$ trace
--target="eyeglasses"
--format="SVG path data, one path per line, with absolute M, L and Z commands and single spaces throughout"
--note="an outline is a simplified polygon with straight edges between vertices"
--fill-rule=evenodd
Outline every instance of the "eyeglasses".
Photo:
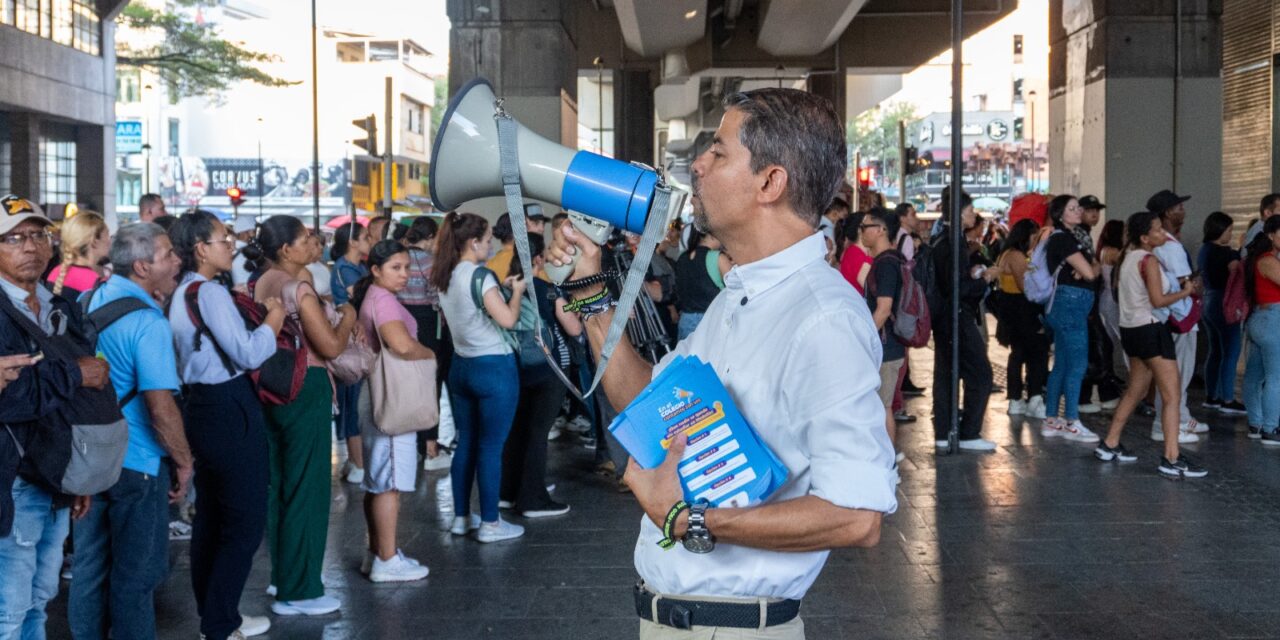
M 50 244 L 53 236 L 52 232 L 45 230 L 22 233 L 13 233 L 0 236 L 0 242 L 9 247 L 16 248 L 23 246 L 29 240 L 37 246 L 46 246 Z

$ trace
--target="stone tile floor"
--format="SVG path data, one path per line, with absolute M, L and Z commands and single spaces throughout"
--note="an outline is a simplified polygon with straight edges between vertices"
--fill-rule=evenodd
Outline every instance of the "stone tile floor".
M 1128 465 L 1100 464 L 1091 455 L 1092 446 L 1041 438 L 1038 422 L 1008 418 L 1002 393 L 993 395 L 985 435 L 1000 444 L 997 453 L 935 456 L 927 397 L 910 400 L 909 408 L 922 419 L 901 429 L 908 458 L 902 465 L 899 510 L 886 520 L 878 548 L 835 551 L 802 609 L 809 639 L 938 638 L 1280 638 L 1280 614 L 1274 605 L 1280 584 L 1280 546 L 1272 544 L 1280 519 L 1280 454 L 1244 437 L 1245 422 L 1199 409 L 1200 395 L 1193 389 L 1193 413 L 1214 428 L 1205 441 L 1185 448 L 1211 471 L 1205 480 L 1179 482 L 1162 479 L 1155 470 L 1159 448 L 1148 439 L 1149 419 L 1132 419 L 1125 440 L 1142 458 Z M 592 454 L 575 443 L 553 442 L 551 476 L 558 498 L 574 506 L 568 516 L 528 523 L 524 539 L 489 546 L 454 537 L 442 530 L 450 503 L 447 473 L 424 474 L 416 494 L 404 497 L 400 545 L 432 568 L 428 581 L 407 585 L 373 585 L 358 574 L 365 533 L 358 490 L 336 483 L 324 581 L 345 602 L 341 613 L 316 619 L 276 618 L 269 638 L 519 638 L 634 638 L 637 630 L 629 590 L 635 579 L 631 558 L 640 513 L 631 498 L 592 472 Z M 171 544 L 173 571 L 156 599 L 160 638 L 198 639 L 198 622 L 190 593 L 186 543 Z M 262 551 L 241 604 L 247 614 L 267 613 L 268 558 Z M 65 589 L 51 607 L 50 638 L 67 638 Z M 916 381 L 926 381 L 932 352 L 915 351 Z M 1106 428 L 1106 413 L 1084 420 L 1097 431 Z M 1003 363 L 1004 352 L 993 346 L 993 362 Z

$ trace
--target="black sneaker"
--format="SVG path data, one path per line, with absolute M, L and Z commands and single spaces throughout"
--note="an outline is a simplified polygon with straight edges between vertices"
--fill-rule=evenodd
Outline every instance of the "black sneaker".
M 1138 414 L 1143 417 L 1155 417 L 1155 410 L 1153 406 L 1145 401 L 1141 401 L 1135 411 Z
M 1261 432 L 1260 440 L 1261 444 L 1269 446 L 1280 446 L 1280 430 L 1265 432 Z
M 1248 434 L 1248 438 L 1256 440 L 1262 438 L 1262 431 L 1260 427 L 1253 426 L 1249 426 Z
M 1101 441 L 1095 449 L 1094 455 L 1098 459 L 1105 462 L 1115 461 L 1124 462 L 1137 461 L 1137 456 L 1128 451 L 1121 442 L 1114 448 L 1106 445 L 1105 441 Z
M 1207 398 L 1202 405 L 1205 408 L 1219 409 L 1222 405 L 1222 401 L 1216 398 Z
M 1246 407 L 1241 403 L 1237 401 L 1229 401 L 1225 402 L 1221 402 L 1217 407 L 1218 411 L 1225 414 L 1242 415 L 1247 413 Z
M 1176 478 L 1199 478 L 1207 476 L 1207 470 L 1193 463 L 1184 455 L 1180 455 L 1177 460 L 1172 462 L 1162 456 L 1158 471 L 1167 477 Z

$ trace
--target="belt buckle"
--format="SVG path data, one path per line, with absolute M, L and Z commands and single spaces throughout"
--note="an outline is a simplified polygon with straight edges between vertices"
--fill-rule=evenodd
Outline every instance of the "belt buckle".
M 679 604 L 672 604 L 668 612 L 666 624 L 671 627 L 683 630 L 690 630 L 692 627 L 692 611 L 683 605 Z

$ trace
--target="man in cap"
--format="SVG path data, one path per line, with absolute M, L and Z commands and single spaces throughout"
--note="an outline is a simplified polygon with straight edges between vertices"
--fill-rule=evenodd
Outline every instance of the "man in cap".
M 1100 316 L 1097 295 L 1088 317 L 1089 359 L 1086 375 L 1082 382 L 1078 409 L 1083 413 L 1094 413 L 1117 406 L 1123 389 L 1121 382 L 1115 375 L 1111 367 L 1113 346 L 1107 337 Z M 1086 195 L 1078 200 L 1082 210 L 1081 223 L 1074 228 L 1081 241 L 1093 247 L 1092 231 L 1100 223 L 1102 210 L 1107 207 L 1096 196 Z M 1093 403 L 1093 391 L 1097 386 L 1099 403 Z M 1094 286 L 1100 286 L 1100 281 L 1096 281 Z
M 12 195 L 0 199 L 0 353 L 7 357 L 26 356 L 25 365 L 0 393 L 0 446 L 0 568 L 0 638 L 45 638 L 46 603 L 57 594 L 64 542 L 69 532 L 70 505 L 78 518 L 88 510 L 88 499 L 61 495 L 28 464 L 19 475 L 19 462 L 25 457 L 34 461 L 46 454 L 34 440 L 39 431 L 66 424 L 58 414 L 74 401 L 79 387 L 103 389 L 109 376 L 106 362 L 89 356 L 74 360 L 47 354 L 42 358 L 30 357 L 42 351 L 35 341 L 55 338 L 70 339 L 83 330 L 77 306 L 40 286 L 40 278 L 52 252 L 48 220 L 37 205 Z
M 1190 256 L 1180 239 L 1181 232 L 1186 216 L 1184 204 L 1191 196 L 1180 196 L 1169 190 L 1163 190 L 1153 195 L 1147 202 L 1147 209 L 1159 215 L 1169 239 L 1153 251 L 1170 283 L 1180 289 L 1183 282 L 1192 276 L 1193 270 Z M 1187 387 L 1194 374 L 1198 327 L 1193 326 L 1185 333 L 1174 334 L 1176 359 L 1179 371 L 1182 392 L 1180 406 L 1180 443 L 1194 443 L 1200 438 L 1195 434 L 1209 432 L 1209 427 L 1191 417 L 1187 405 Z M 1167 308 L 1167 314 L 1174 319 L 1184 318 L 1192 311 L 1192 299 L 1184 298 Z M 1163 441 L 1164 437 L 1161 427 L 1162 400 L 1157 389 L 1155 406 L 1156 414 L 1153 421 L 1151 436 L 1154 441 Z M 1162 310 L 1156 310 L 1157 318 Z
M 527 228 L 529 235 L 543 236 L 545 231 L 545 225 L 550 220 L 545 214 L 541 205 L 536 203 L 524 204 Z

